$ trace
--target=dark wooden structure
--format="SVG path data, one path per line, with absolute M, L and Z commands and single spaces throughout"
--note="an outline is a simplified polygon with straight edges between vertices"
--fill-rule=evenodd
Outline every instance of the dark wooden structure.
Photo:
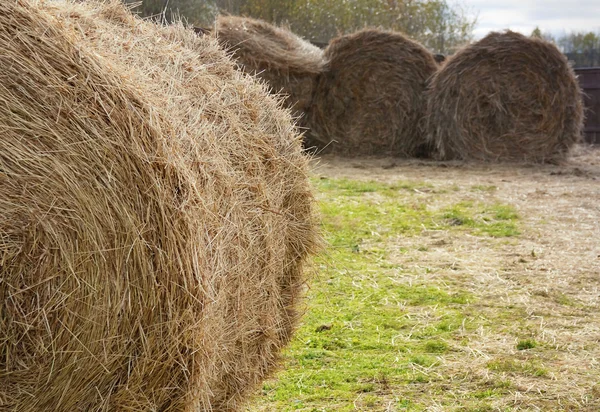
M 575 68 L 600 67 L 600 48 L 598 49 L 593 49 L 584 51 L 574 52 L 569 52 L 565 54 L 569 60 L 573 62 Z
M 600 67 L 594 67 L 590 68 L 576 68 L 575 70 L 581 87 L 584 94 L 585 116 L 585 123 L 584 130 L 586 142 L 594 144 L 600 144 Z
M 209 34 L 212 32 L 212 28 L 200 27 L 193 27 L 194 32 L 199 35 L 204 35 Z
M 328 43 L 319 41 L 311 40 L 310 39 L 310 43 L 311 43 L 315 46 L 320 47 L 318 48 L 325 49 L 328 45 Z

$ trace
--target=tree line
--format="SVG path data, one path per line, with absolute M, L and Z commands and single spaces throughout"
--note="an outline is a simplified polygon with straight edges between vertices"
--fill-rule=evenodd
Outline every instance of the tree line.
M 136 7 L 133 9 L 144 17 L 152 17 L 168 22 L 181 18 L 193 25 L 203 27 L 210 27 L 219 13 L 248 16 L 286 27 L 303 38 L 318 43 L 326 44 L 337 35 L 350 33 L 365 27 L 377 27 L 401 32 L 422 44 L 434 53 L 451 54 L 459 48 L 473 40 L 473 31 L 477 19 L 459 3 L 448 0 L 242 0 L 141 0 L 122 0 Z M 554 35 L 536 28 L 531 35 L 554 42 L 577 67 L 600 66 L 600 32 L 576 32 Z
M 435 53 L 449 54 L 471 40 L 476 20 L 458 3 L 450 3 L 446 0 L 240 0 L 143 0 L 135 10 L 145 17 L 153 16 L 164 21 L 171 21 L 182 16 L 188 23 L 198 26 L 210 26 L 218 13 L 226 13 L 257 18 L 272 23 L 285 26 L 295 33 L 310 41 L 325 43 L 340 34 L 350 33 L 365 27 L 377 27 L 401 32 L 421 43 Z M 140 3 L 136 0 L 123 0 L 127 3 Z
M 600 67 L 600 30 L 595 33 L 591 31 L 587 32 L 575 32 L 565 33 L 558 35 L 554 35 L 549 32 L 543 32 L 536 26 L 531 35 L 534 37 L 542 38 L 555 43 L 562 52 L 573 62 L 575 67 Z

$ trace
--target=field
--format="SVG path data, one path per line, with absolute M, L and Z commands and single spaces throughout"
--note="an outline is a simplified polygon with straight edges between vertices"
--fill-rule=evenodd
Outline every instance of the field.
M 380 159 L 348 159 L 325 157 L 314 163 L 312 179 L 319 201 L 327 248 L 315 262 L 307 292 L 306 313 L 294 341 L 285 354 L 284 369 L 264 385 L 260 394 L 249 406 L 248 411 L 569 411 L 599 411 L 600 403 L 600 150 L 580 147 L 565 166 L 480 165 Z

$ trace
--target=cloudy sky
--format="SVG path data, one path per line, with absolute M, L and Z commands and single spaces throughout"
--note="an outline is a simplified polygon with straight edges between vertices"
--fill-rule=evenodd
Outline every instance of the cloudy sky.
M 543 32 L 548 31 L 557 34 L 573 31 L 600 31 L 600 0 L 509 0 L 496 1 L 486 0 L 460 0 L 458 4 L 463 4 L 470 13 L 478 16 L 475 37 L 482 37 L 490 31 L 508 28 L 525 34 L 529 34 L 538 25 Z

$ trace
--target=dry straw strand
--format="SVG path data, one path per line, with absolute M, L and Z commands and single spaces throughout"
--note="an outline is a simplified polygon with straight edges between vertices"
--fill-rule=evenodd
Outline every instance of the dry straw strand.
M 425 111 L 425 100 L 424 93 L 428 79 L 438 68 L 432 54 L 421 45 L 398 33 L 372 29 L 367 29 L 333 39 L 325 51 L 326 64 L 318 83 L 309 117 L 309 129 L 308 136 L 311 143 L 323 150 L 347 154 L 388 154 L 400 156 L 428 155 L 422 124 Z
M 284 97 L 287 106 L 292 109 L 295 117 L 299 119 L 300 124 L 305 125 L 305 115 L 310 106 L 317 76 L 322 70 L 324 62 L 322 50 L 287 30 L 270 24 L 261 20 L 238 16 L 220 15 L 216 21 L 216 37 L 222 45 L 232 52 L 233 56 L 243 70 L 264 80 L 274 93 L 281 93 Z
M 558 162 L 565 159 L 570 149 L 580 139 L 583 119 L 583 109 L 580 90 L 576 77 L 565 56 L 552 44 L 541 39 L 529 38 L 517 33 L 508 31 L 503 33 L 493 32 L 481 40 L 464 48 L 448 59 L 432 79 L 428 93 L 427 130 L 428 141 L 435 146 L 440 159 L 471 159 L 483 161 L 497 161 Z
M 0 3 L 0 214 L 0 410 L 25 412 L 94 410 L 237 411 L 251 391 L 276 368 L 280 349 L 289 341 L 298 318 L 298 300 L 304 280 L 303 265 L 317 242 L 307 162 L 290 115 L 254 80 L 240 72 L 212 38 L 200 38 L 182 26 L 162 27 L 135 18 L 118 2 L 87 2 L 12 0 Z

